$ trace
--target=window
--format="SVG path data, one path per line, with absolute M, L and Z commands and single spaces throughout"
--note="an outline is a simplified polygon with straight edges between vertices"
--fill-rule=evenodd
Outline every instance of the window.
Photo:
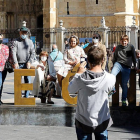
M 96 4 L 98 4 L 98 0 L 96 0 Z
M 69 15 L 69 2 L 67 2 L 67 15 Z

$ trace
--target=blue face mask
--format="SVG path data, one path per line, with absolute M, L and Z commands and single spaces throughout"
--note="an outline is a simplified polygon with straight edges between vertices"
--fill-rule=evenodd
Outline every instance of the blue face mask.
M 21 35 L 22 40 L 23 39 L 26 39 L 27 35 Z

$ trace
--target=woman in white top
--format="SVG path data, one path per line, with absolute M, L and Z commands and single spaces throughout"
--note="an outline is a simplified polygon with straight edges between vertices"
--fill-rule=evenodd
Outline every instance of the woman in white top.
M 84 50 L 82 48 L 78 46 L 79 42 L 79 40 L 77 36 L 73 35 L 72 35 L 69 40 L 70 48 L 65 50 L 64 55 L 64 59 L 65 63 L 64 67 L 63 67 L 58 71 L 57 75 L 58 81 L 60 86 L 62 87 L 62 80 L 65 79 L 63 78 L 67 76 L 68 72 L 68 70 L 72 70 L 75 65 L 79 63 L 80 63 L 80 58 L 82 57 L 86 57 Z
M 46 98 L 47 95 L 48 97 L 48 101 L 46 102 L 50 104 L 54 104 L 53 100 L 52 102 L 51 99 L 51 98 L 55 89 L 55 86 L 53 81 L 55 81 L 55 77 L 53 77 L 50 73 L 49 75 L 48 64 L 47 60 L 48 56 L 48 53 L 44 51 L 42 51 L 39 56 L 39 61 L 37 65 L 35 66 L 37 67 L 33 67 L 33 66 L 30 68 L 34 68 L 36 69 L 35 78 L 33 82 L 33 89 L 32 93 L 35 97 Z M 54 69 L 53 67 L 52 69 Z M 39 94 L 40 93 L 42 94 Z

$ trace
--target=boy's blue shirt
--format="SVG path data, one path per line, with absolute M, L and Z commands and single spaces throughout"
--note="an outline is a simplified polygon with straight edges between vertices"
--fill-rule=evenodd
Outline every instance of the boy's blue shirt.
M 86 43 L 83 47 L 84 50 L 89 44 L 90 43 Z

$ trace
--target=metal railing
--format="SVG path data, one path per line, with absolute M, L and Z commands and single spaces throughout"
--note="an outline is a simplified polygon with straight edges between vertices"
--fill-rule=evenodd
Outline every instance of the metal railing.
M 123 27 L 110 27 L 108 33 L 108 44 L 109 48 L 113 47 L 114 43 L 117 47 L 118 44 L 120 44 L 120 37 L 125 34 L 129 35 L 130 34 L 130 30 L 129 27 L 125 26 L 121 26 Z
M 66 28 L 63 33 L 64 33 L 64 38 L 68 38 L 72 35 L 77 35 L 79 39 L 80 38 L 92 38 L 92 37 L 94 33 L 98 33 L 100 34 L 102 39 L 106 37 L 108 34 L 108 44 L 109 48 L 113 47 L 113 44 L 118 45 L 120 41 L 120 36 L 124 34 L 128 34 L 127 35 L 130 33 L 130 29 L 126 26 L 122 27 L 110 27 L 108 28 L 108 32 L 105 34 L 101 31 L 99 27 L 95 26 L 96 27 L 80 27 L 70 28 Z M 30 29 L 30 30 L 32 36 L 36 36 L 36 41 L 44 40 L 43 39 L 43 38 L 50 39 L 50 42 L 51 44 L 56 43 L 57 39 L 57 33 L 59 32 L 58 29 L 60 28 L 38 28 L 34 29 Z M 3 29 L 5 30 L 0 29 L 0 33 L 4 34 L 4 37 L 7 38 L 15 38 L 19 37 L 19 34 L 18 29 L 14 29 L 8 30 L 10 29 Z

